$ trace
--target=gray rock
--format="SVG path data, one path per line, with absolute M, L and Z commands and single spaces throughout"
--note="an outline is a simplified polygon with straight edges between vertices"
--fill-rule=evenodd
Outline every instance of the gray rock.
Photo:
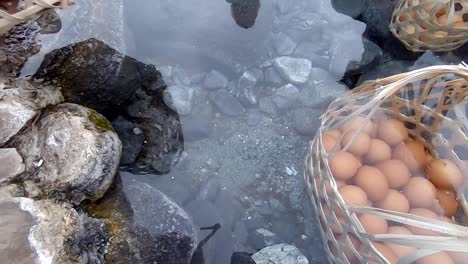
M 0 168 L 2 168 L 0 171 L 0 182 L 8 181 L 15 178 L 16 176 L 21 174 L 25 169 L 24 162 L 23 164 L 23 159 L 14 148 L 0 148 Z
M 300 93 L 299 99 L 304 106 L 311 107 L 319 108 L 326 107 L 333 100 L 343 95 L 343 94 L 349 90 L 346 86 L 336 82 L 337 81 L 325 80 L 327 81 L 322 81 L 315 84 L 312 82 L 310 86 L 304 87 Z
M 286 211 L 286 208 L 278 199 L 272 198 L 269 200 L 269 204 L 273 211 L 280 213 Z
M 260 229 L 256 229 L 252 236 L 251 241 L 253 244 L 257 249 L 261 249 L 270 246 L 272 246 L 280 242 L 278 237 L 277 237 L 275 233 L 274 233 L 269 230 L 262 228 L 258 228 Z
M 245 108 L 240 103 L 237 99 L 228 92 L 224 90 L 221 90 L 210 93 L 209 96 L 210 101 L 214 103 L 220 112 L 226 115 L 231 116 L 238 116 L 244 113 L 245 112 Z
M 215 70 L 211 70 L 205 77 L 204 82 L 204 86 L 206 89 L 213 90 L 224 88 L 226 88 L 228 84 L 228 79 L 221 73 Z
M 237 85 L 233 83 L 232 86 L 230 83 L 229 89 L 230 93 L 234 95 L 237 98 L 244 104 L 248 106 L 257 104 L 256 85 L 258 80 L 257 79 L 256 74 L 250 71 L 245 71 L 239 79 Z
M 295 247 L 291 245 L 285 244 L 277 244 L 263 249 L 253 255 L 252 254 L 252 258 L 256 264 L 307 264 L 309 263 L 306 257 Z
M 171 77 L 173 84 L 178 85 L 190 86 L 191 82 L 191 81 L 184 69 L 179 65 L 177 65 L 173 68 L 172 72 L 172 76 Z
M 29 129 L 19 136 L 11 143 L 25 159 L 26 171 L 24 178 L 32 178 L 38 185 L 42 187 L 46 195 L 54 195 L 62 193 L 74 203 L 79 203 L 85 199 L 95 200 L 101 198 L 112 183 L 119 164 L 122 148 L 121 142 L 108 121 L 102 116 L 93 110 L 76 104 L 65 103 L 46 110 L 36 122 Z
M 175 86 L 170 86 L 164 91 L 163 95 L 163 99 L 167 106 L 176 112 L 181 115 L 187 115 L 191 113 L 192 109 L 192 101 L 194 92 L 193 88 L 185 86 L 179 85 L 173 85 Z
M 276 116 L 278 113 L 278 111 L 275 104 L 272 99 L 272 97 L 264 97 L 259 100 L 259 107 L 261 111 L 272 116 Z
M 115 117 L 118 109 L 126 106 L 140 87 L 155 90 L 160 89 L 165 86 L 160 74 L 153 65 L 147 65 L 132 58 L 124 55 L 97 39 L 90 39 L 85 41 L 76 43 L 53 51 L 46 55 L 40 67 L 33 77 L 46 83 L 52 82 L 61 88 L 64 97 L 67 102 L 79 104 L 93 109 L 111 119 Z
M 38 114 L 42 108 L 62 102 L 63 98 L 59 90 L 50 86 L 35 87 L 25 79 L 18 79 L 12 86 L 3 89 L 0 94 L 0 147 L 8 141 L 21 130 Z
M 195 73 L 190 76 L 190 78 L 192 82 L 193 83 L 197 83 L 199 84 L 205 79 L 206 75 L 205 73 L 201 72 L 199 73 Z
M 322 113 L 322 110 L 318 109 L 302 108 L 298 108 L 293 111 L 293 128 L 300 134 L 312 138 L 316 131 L 320 125 L 320 117 Z
M 265 69 L 265 81 L 268 83 L 276 85 L 280 85 L 284 82 L 281 76 L 277 71 L 275 68 L 271 67 Z
M 273 103 L 274 103 L 279 110 L 284 110 L 289 108 L 293 106 L 296 102 L 299 96 L 299 89 L 295 86 L 291 84 L 287 84 L 287 85 L 281 87 L 275 90 L 275 92 L 272 98 Z
M 329 49 L 330 63 L 329 68 L 330 72 L 337 76 L 339 78 L 343 77 L 347 69 L 349 63 L 352 61 L 360 62 L 362 59 L 362 55 L 364 52 L 364 47 L 362 39 L 362 34 L 367 26 L 363 22 L 354 26 L 356 24 L 351 24 L 347 27 L 343 28 L 343 30 L 349 31 L 345 34 L 339 33 L 335 33 L 332 38 Z
M 322 41 L 318 41 L 314 42 L 310 41 L 302 41 L 304 42 L 300 42 L 294 52 L 294 55 L 298 57 L 305 58 L 312 60 L 315 67 L 315 62 L 313 59 L 323 54 L 328 48 L 326 45 L 326 42 Z
M 291 55 L 295 49 L 297 45 L 291 38 L 291 37 L 286 34 L 282 32 L 280 32 L 273 37 L 274 48 L 275 48 L 277 54 L 281 56 Z
M 254 76 L 257 81 L 257 83 L 265 81 L 264 80 L 264 75 L 262 69 L 258 68 L 251 68 L 251 69 L 247 71 L 249 72 Z
M 324 81 L 328 81 L 336 79 L 327 71 L 323 69 L 319 68 L 312 68 L 311 71 L 310 78 L 309 82 L 315 83 L 319 83 Z
M 250 126 L 255 126 L 261 121 L 263 117 L 262 115 L 258 109 L 253 109 L 248 111 L 246 119 L 246 123 Z
M 307 59 L 288 57 L 280 57 L 275 59 L 275 66 L 279 73 L 286 79 L 291 82 L 295 84 L 302 84 L 306 83 L 309 77 L 312 66 L 311 61 Z
M 127 120 L 120 115 L 117 119 L 112 122 L 112 124 L 122 143 L 122 157 L 120 161 L 122 165 L 126 165 L 131 164 L 135 162 L 143 147 L 144 141 L 144 136 L 141 130 L 132 123 Z
M 366 0 L 365 7 L 364 11 L 363 11 L 361 20 L 367 24 L 367 34 L 373 39 L 383 42 L 387 40 L 392 37 L 392 34 L 388 28 L 391 20 L 392 14 L 398 2 L 389 0 L 376 2 L 371 0 Z
M 354 18 L 357 18 L 364 10 L 366 4 L 366 0 L 351 0 L 353 1 L 345 0 L 332 0 L 332 3 L 333 7 L 336 11 Z
M 231 264 L 255 264 L 251 257 L 251 254 L 244 252 L 234 252 L 231 258 Z
M 186 117 L 182 119 L 182 129 L 184 137 L 184 140 L 191 141 L 203 139 L 207 137 L 212 133 L 213 127 L 213 121 L 212 123 L 213 115 L 213 108 L 210 103 L 199 105 L 194 107 L 193 112 L 198 114 L 196 114 Z
M 106 250 L 108 238 L 105 234 L 102 222 L 77 213 L 71 206 L 57 204 L 50 200 L 35 201 L 27 198 L 13 198 L 3 197 L 0 202 L 0 208 L 2 212 L 2 218 L 0 222 L 0 229 L 2 233 L 0 240 L 2 260 L 8 263 L 35 263 L 34 259 L 41 263 L 103 263 Z
M 233 234 L 232 234 L 234 242 L 234 250 L 237 251 L 242 251 L 249 252 L 250 250 L 251 249 L 246 246 L 248 243 L 248 235 L 249 235 L 248 231 L 246 227 L 242 221 L 238 221 L 235 225 L 233 229 Z
M 347 74 L 361 74 L 365 72 L 370 69 L 378 63 L 379 59 L 383 54 L 382 49 L 371 41 L 363 37 L 364 52 L 360 61 L 352 61 L 348 64 L 347 69 Z

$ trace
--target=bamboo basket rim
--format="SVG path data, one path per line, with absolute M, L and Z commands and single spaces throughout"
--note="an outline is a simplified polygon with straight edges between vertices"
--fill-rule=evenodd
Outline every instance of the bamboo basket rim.
M 22 23 L 32 18 L 40 12 L 45 9 L 58 8 L 65 8 L 75 3 L 75 0 L 21 0 L 24 4 L 24 8 L 16 13 L 12 14 L 0 9 L 0 35 L 5 33 L 14 26 L 18 24 Z
M 434 220 L 409 214 L 399 213 L 388 211 L 374 207 L 359 207 L 346 204 L 340 194 L 335 180 L 331 175 L 331 171 L 327 161 L 313 161 L 314 157 L 327 160 L 329 155 L 334 153 L 334 149 L 328 155 L 322 148 L 322 134 L 329 125 L 326 114 L 330 110 L 336 109 L 336 106 L 346 99 L 346 95 L 334 100 L 321 118 L 321 125 L 316 135 L 310 144 L 305 164 L 304 177 L 309 195 L 315 209 L 320 206 L 321 212 L 317 211 L 316 217 L 320 218 L 319 214 L 323 213 L 322 205 L 317 205 L 322 203 L 316 188 L 315 178 L 317 171 L 321 172 L 321 180 L 327 181 L 335 195 L 333 199 L 343 207 L 345 212 L 351 221 L 350 225 L 362 240 L 369 242 L 368 246 L 376 255 L 383 257 L 370 242 L 379 242 L 419 248 L 401 259 L 397 264 L 410 264 L 419 258 L 443 251 L 468 252 L 468 227 L 452 223 L 448 223 L 441 220 Z M 418 80 L 429 79 L 443 75 L 455 74 L 468 82 L 468 67 L 463 63 L 459 65 L 445 65 L 433 66 L 366 82 L 348 93 L 365 93 L 369 91 L 374 91 L 373 98 L 346 117 L 333 124 L 339 126 L 346 122 L 346 119 L 355 117 L 370 109 L 374 108 L 382 101 L 392 96 L 401 88 Z M 384 234 L 372 235 L 365 232 L 355 213 L 364 213 L 381 217 L 390 221 L 408 225 L 421 227 L 448 235 L 442 236 L 398 235 Z M 468 129 L 468 121 L 466 115 L 464 118 L 456 116 L 461 125 Z M 461 97 L 464 102 L 468 99 L 468 86 L 464 87 L 464 91 Z M 314 169 L 318 163 L 324 166 L 325 173 L 319 168 Z M 367 114 L 365 123 L 370 121 L 372 114 Z M 362 124 L 361 129 L 355 135 L 359 135 L 367 124 Z M 329 234 L 321 230 L 323 236 L 329 238 Z M 461 167 L 464 171 L 468 171 L 467 167 Z M 352 145 L 351 141 L 346 147 Z M 326 201 L 329 206 L 330 201 Z

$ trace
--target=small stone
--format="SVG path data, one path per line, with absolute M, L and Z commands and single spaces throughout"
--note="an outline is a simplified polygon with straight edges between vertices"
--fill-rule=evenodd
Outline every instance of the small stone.
M 291 37 L 286 34 L 282 32 L 281 32 L 277 34 L 273 37 L 274 47 L 278 55 L 283 56 L 287 55 L 291 55 L 295 49 L 297 44 L 291 39 Z
M 277 111 L 276 106 L 272 99 L 272 97 L 264 97 L 259 100 L 259 107 L 261 111 L 270 115 L 275 116 L 277 115 Z
M 253 109 L 249 111 L 248 110 L 246 123 L 250 126 L 256 126 L 261 120 L 263 116 L 262 115 L 259 110 L 255 109 Z
M 299 108 L 294 110 L 293 115 L 293 128 L 300 134 L 311 138 L 315 135 L 316 131 L 320 125 L 320 116 L 322 115 L 322 111 L 319 109 Z
M 299 89 L 295 86 L 291 84 L 287 84 L 287 85 L 281 87 L 276 90 L 273 96 L 272 100 L 278 109 L 282 110 L 287 109 L 294 105 L 299 95 Z
M 256 264 L 307 264 L 309 263 L 306 257 L 294 246 L 282 243 L 283 244 L 279 244 L 267 247 L 252 255 L 252 258 Z
M 0 151 L 0 182 L 9 180 L 14 179 L 14 177 L 22 173 L 25 169 L 22 158 L 14 148 L 1 148 Z
M 257 83 L 265 81 L 264 80 L 264 75 L 262 70 L 258 68 L 253 68 L 248 71 L 254 76 L 257 81 Z
M 280 57 L 275 59 L 275 66 L 279 73 L 286 79 L 291 82 L 295 84 L 302 84 L 306 83 L 309 78 L 310 73 L 312 66 L 311 61 L 307 59 L 288 57 Z
M 184 137 L 184 140 L 189 141 L 199 140 L 208 137 L 211 133 L 213 129 L 213 108 L 210 103 L 199 105 L 194 107 L 193 112 L 198 114 L 191 115 L 187 117 L 182 119 L 182 129 Z
M 268 83 L 276 85 L 280 85 L 284 82 L 281 76 L 277 71 L 275 68 L 271 67 L 266 69 L 265 70 L 265 81 Z
M 221 73 L 215 70 L 211 70 L 205 77 L 204 82 L 204 86 L 206 89 L 213 90 L 224 88 L 226 88 L 228 84 L 228 79 Z
M 187 115 L 191 113 L 192 107 L 192 102 L 194 91 L 191 87 L 184 86 L 180 85 L 169 86 L 164 92 L 163 95 L 163 99 L 167 106 L 181 115 Z
M 140 128 L 137 127 L 132 123 L 127 120 L 124 117 L 120 116 L 111 122 L 122 143 L 122 156 L 120 162 L 123 165 L 133 164 L 142 150 L 143 146 L 144 137 Z
M 242 74 L 239 80 L 236 88 L 235 84 L 229 84 L 229 92 L 239 99 L 243 104 L 248 106 L 257 104 L 257 97 L 255 87 L 256 89 L 257 79 L 253 72 L 247 71 Z
M 275 233 L 274 233 L 269 230 L 262 228 L 258 228 L 260 229 L 256 229 L 252 236 L 251 241 L 256 248 L 258 249 L 262 249 L 262 248 L 274 245 L 280 242 L 278 238 Z
M 335 78 L 327 71 L 323 69 L 319 68 L 312 68 L 310 77 L 309 81 L 313 83 L 319 83 L 328 80 L 334 80 Z
M 180 66 L 178 65 L 174 67 L 172 71 L 172 80 L 175 85 L 179 85 L 190 86 L 191 82 L 191 81 L 184 69 Z
M 135 135 L 141 135 L 142 133 L 141 129 L 137 128 L 133 128 L 133 130 L 132 130 Z
M 221 90 L 210 93 L 209 96 L 210 101 L 214 103 L 217 107 L 220 112 L 226 115 L 231 116 L 237 116 L 243 114 L 245 111 L 245 109 L 239 101 L 228 92 L 224 90 Z
M 310 86 L 305 87 L 300 93 L 299 99 L 304 106 L 311 107 L 326 107 L 333 100 L 341 96 L 349 90 L 346 86 L 335 81 L 329 80 L 325 80 L 327 81 L 322 81 L 315 84 L 312 83 Z

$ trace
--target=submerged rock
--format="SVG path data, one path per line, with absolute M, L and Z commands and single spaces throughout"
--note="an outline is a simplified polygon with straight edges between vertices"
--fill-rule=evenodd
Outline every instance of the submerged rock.
M 2 233 L 0 240 L 0 253 L 2 260 L 8 263 L 35 263 L 58 263 L 73 264 L 84 263 L 103 263 L 107 245 L 107 237 L 104 232 L 102 222 L 79 213 L 75 210 L 65 205 L 61 205 L 49 200 L 36 201 L 26 198 L 17 198 L 1 197 L 0 202 L 0 208 L 2 212 L 2 218 L 0 222 L 0 229 Z
M 0 148 L 0 168 L 2 168 L 0 171 L 0 182 L 7 181 L 14 178 L 22 173 L 25 169 L 22 157 L 18 153 L 15 148 Z
M 251 257 L 251 254 L 244 252 L 234 252 L 231 257 L 231 264 L 255 264 Z
M 192 101 L 194 93 L 193 88 L 181 85 L 173 85 L 175 86 L 170 86 L 164 91 L 163 95 L 163 99 L 167 106 L 181 115 L 187 115 L 191 113 L 192 109 Z
M 210 90 L 214 90 L 224 88 L 226 88 L 228 83 L 228 79 L 221 73 L 215 70 L 212 70 L 205 76 L 204 83 L 203 83 L 205 88 Z
M 256 264 L 308 264 L 309 262 L 305 256 L 295 247 L 291 245 L 286 244 L 282 243 L 284 244 L 279 244 L 272 246 L 267 247 L 252 255 L 252 258 Z
M 111 123 L 119 137 L 122 142 L 122 156 L 120 161 L 122 165 L 128 165 L 134 163 L 137 158 L 143 147 L 144 141 L 144 137 L 139 128 L 132 123 L 121 116 L 120 116 Z
M 276 49 L 277 54 L 281 56 L 290 55 L 292 54 L 297 45 L 291 38 L 286 34 L 282 32 L 280 32 L 274 36 L 274 40 L 273 40 L 275 51 Z
M 228 88 L 230 93 L 240 100 L 245 106 L 253 105 L 257 104 L 257 94 L 255 89 L 258 80 L 257 77 L 258 75 L 260 78 L 260 74 L 256 74 L 250 71 L 247 71 L 242 74 L 237 83 L 234 82 L 230 83 Z
M 27 125 L 35 116 L 39 114 L 41 109 L 47 106 L 60 103 L 63 99 L 59 91 L 51 86 L 44 86 L 36 87 L 24 79 L 18 79 L 15 83 L 2 90 L 0 94 L 0 146 L 3 145 Z
M 231 116 L 237 116 L 242 114 L 245 112 L 245 108 L 240 103 L 237 99 L 228 92 L 224 90 L 220 90 L 220 91 L 213 92 L 209 94 L 209 98 L 216 106 L 220 112 L 226 115 Z
M 102 116 L 93 110 L 76 104 L 65 103 L 46 110 L 35 123 L 23 133 L 19 135 L 10 143 L 24 158 L 27 172 L 20 177 L 24 179 L 32 179 L 42 188 L 46 196 L 54 196 L 60 193 L 66 198 L 75 203 L 79 203 L 85 199 L 95 200 L 101 197 L 112 183 L 119 164 L 121 153 L 121 143 L 117 135 L 112 129 L 111 124 Z
M 287 109 L 293 106 L 297 100 L 299 95 L 299 89 L 295 86 L 291 84 L 287 84 L 287 85 L 281 87 L 275 90 L 275 92 L 272 98 L 273 103 L 275 104 L 278 109 L 283 110 Z
M 308 80 L 312 65 L 311 61 L 307 59 L 288 57 L 280 57 L 275 59 L 274 64 L 279 73 L 287 80 L 295 84 L 304 84 Z
M 67 102 L 79 104 L 89 107 L 110 118 L 115 117 L 124 106 L 128 105 L 137 89 L 142 86 L 155 90 L 165 85 L 161 81 L 161 75 L 153 65 L 147 65 L 120 53 L 101 41 L 96 39 L 88 39 L 88 40 L 67 46 L 53 51 L 46 55 L 40 67 L 33 78 L 47 82 L 52 82 L 61 87 L 63 95 Z

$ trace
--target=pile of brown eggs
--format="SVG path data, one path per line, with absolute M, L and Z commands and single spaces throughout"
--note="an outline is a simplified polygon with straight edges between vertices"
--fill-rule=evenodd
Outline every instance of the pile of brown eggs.
M 424 14 L 413 10 L 409 13 L 400 13 L 397 18 L 399 22 L 404 22 L 408 20 L 410 15 L 415 24 L 408 24 L 404 26 L 404 31 L 400 32 L 400 34 L 406 34 L 411 35 L 416 32 L 416 27 L 419 27 L 424 30 L 430 29 L 427 21 L 430 20 L 442 27 L 457 28 L 463 28 L 468 27 L 468 21 L 463 20 L 465 17 L 461 11 L 457 11 L 449 18 L 449 10 L 446 3 L 437 10 L 434 13 L 436 17 L 430 19 L 429 15 L 435 7 L 437 3 L 425 4 L 425 0 L 420 0 L 417 2 L 412 0 L 408 0 L 408 7 L 422 5 L 422 10 L 425 10 Z M 435 39 L 438 44 L 442 44 L 446 41 L 449 34 L 447 31 L 439 30 L 429 34 L 423 34 L 419 36 L 419 40 L 425 42 Z
M 411 214 L 428 218 L 454 223 L 452 219 L 459 209 L 460 205 L 455 189 L 463 184 L 465 179 L 462 172 L 455 163 L 449 160 L 435 158 L 428 153 L 422 143 L 412 139 L 403 123 L 396 119 L 388 119 L 377 122 L 370 121 L 359 135 L 356 131 L 363 125 L 365 117 L 359 116 L 339 129 L 327 131 L 322 138 L 323 147 L 329 154 L 335 146 L 335 152 L 329 159 L 329 166 L 338 187 L 338 192 L 346 203 L 358 206 L 370 206 L 392 211 Z M 377 216 L 364 214 L 359 214 L 358 219 L 367 233 L 376 234 L 439 235 L 433 231 L 414 226 L 397 224 Z M 437 264 L 466 263 L 467 254 L 441 252 L 419 259 L 417 264 Z M 390 244 L 374 243 L 375 247 L 392 263 L 397 263 L 398 259 L 417 249 L 409 247 Z M 338 238 L 342 231 L 338 226 L 330 225 L 334 233 Z M 340 222 L 344 221 L 343 212 L 335 212 Z M 326 184 L 327 194 L 332 192 L 330 186 Z M 347 151 L 341 151 L 353 140 Z M 352 262 L 353 257 L 350 253 L 348 259 Z M 325 211 L 330 209 L 323 205 Z M 359 244 L 356 239 L 353 243 Z

